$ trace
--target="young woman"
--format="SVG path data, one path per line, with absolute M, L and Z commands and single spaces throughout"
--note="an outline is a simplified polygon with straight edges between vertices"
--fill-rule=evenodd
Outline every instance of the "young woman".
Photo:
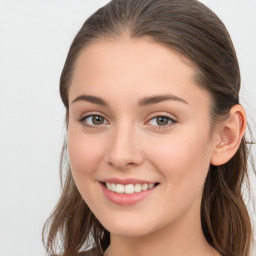
M 240 75 L 236 53 L 226 28 L 216 15 L 201 3 L 195 0 L 113 0 L 88 18 L 73 41 L 64 66 L 60 81 L 60 94 L 66 110 L 67 137 L 64 142 L 61 163 L 61 171 L 65 168 L 62 196 L 44 228 L 46 238 L 45 245 L 50 255 L 73 256 L 77 255 L 136 256 L 168 255 L 173 256 L 249 256 L 252 239 L 251 223 L 241 192 L 242 183 L 247 176 L 247 164 L 248 152 L 244 135 L 246 127 L 246 113 L 239 103 Z

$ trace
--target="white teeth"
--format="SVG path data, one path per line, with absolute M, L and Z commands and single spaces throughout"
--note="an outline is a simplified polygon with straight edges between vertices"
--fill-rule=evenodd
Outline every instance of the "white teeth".
M 146 184 L 148 183 L 142 184 L 134 184 L 136 185 L 130 184 L 126 185 L 120 184 L 110 183 L 106 183 L 106 186 L 108 190 L 118 193 L 123 194 L 123 193 L 128 194 L 137 193 L 143 191 L 145 191 L 154 187 L 155 183 Z
M 115 187 L 117 186 L 113 183 L 111 183 L 111 187 L 110 190 L 114 192 L 116 191 Z
M 135 192 L 141 192 L 142 188 L 141 190 L 141 185 L 140 184 L 136 184 L 135 186 L 135 190 L 134 188 Z
M 142 190 L 145 191 L 148 189 L 148 184 L 143 184 L 142 186 Z
M 125 186 L 121 184 L 116 184 L 116 191 L 114 192 L 119 193 L 124 193 L 125 190 Z
M 148 185 L 149 190 L 150 189 L 154 187 L 154 184 L 152 183 Z
M 133 184 L 129 184 L 125 186 L 125 192 L 126 194 L 130 194 L 134 193 L 134 191 L 135 189 Z
M 111 190 L 111 184 L 110 183 L 106 183 L 107 188 L 110 190 Z

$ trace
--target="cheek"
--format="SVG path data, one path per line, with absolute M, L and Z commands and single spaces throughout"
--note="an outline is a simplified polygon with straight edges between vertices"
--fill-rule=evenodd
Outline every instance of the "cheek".
M 99 167 L 99 163 L 104 155 L 103 148 L 104 148 L 104 144 L 100 136 L 96 136 L 90 135 L 83 133 L 78 128 L 70 126 L 68 132 L 68 150 L 71 170 L 74 181 L 78 190 L 87 204 L 93 210 L 95 206 L 95 201 L 97 201 L 97 195 L 95 192 L 95 183 L 97 183 L 95 176 Z
M 162 221 L 171 219 L 173 220 L 190 209 L 194 209 L 193 211 L 197 212 L 200 207 L 202 193 L 206 176 L 207 175 L 210 161 L 209 141 L 208 137 L 195 131 L 194 133 L 184 133 L 166 138 L 156 141 L 152 141 L 148 144 L 150 149 L 147 152 L 148 157 L 153 162 L 151 162 L 161 175 L 162 179 L 162 196 L 158 201 L 158 207 L 154 211 L 156 216 L 161 216 Z
M 68 150 L 71 168 L 73 175 L 89 175 L 93 173 L 97 169 L 99 162 L 102 157 L 103 153 L 103 142 L 98 136 L 87 135 L 80 132 L 75 129 L 69 128 L 68 135 Z
M 210 162 L 209 139 L 208 134 L 203 134 L 194 129 L 186 132 L 182 132 L 182 134 L 176 134 L 162 140 L 156 141 L 149 143 L 155 147 L 150 146 L 150 151 L 149 149 L 148 154 L 150 154 L 149 159 L 154 159 L 155 164 L 163 176 L 169 184 L 171 183 L 170 187 L 180 189 L 187 187 L 191 187 L 202 186 L 205 178 L 207 174 Z

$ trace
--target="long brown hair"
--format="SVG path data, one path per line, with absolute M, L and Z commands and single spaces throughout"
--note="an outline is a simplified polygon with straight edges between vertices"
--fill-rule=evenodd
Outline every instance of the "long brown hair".
M 219 121 L 227 116 L 232 106 L 239 104 L 240 72 L 235 50 L 228 32 L 224 25 L 216 15 L 208 8 L 196 0 L 113 0 L 98 10 L 87 19 L 73 41 L 68 54 L 60 79 L 60 92 L 61 98 L 66 108 L 66 125 L 68 130 L 69 105 L 68 100 L 68 91 L 76 60 L 81 50 L 87 45 L 99 39 L 110 38 L 117 38 L 125 34 L 132 38 L 148 37 L 153 41 L 171 48 L 192 61 L 196 71 L 196 80 L 199 86 L 210 92 L 211 100 L 212 126 Z M 246 180 L 249 187 L 248 170 L 248 146 L 244 137 L 238 150 L 231 160 L 225 164 L 220 166 L 211 165 L 205 182 L 201 206 L 201 221 L 204 234 L 209 244 L 225 256 L 249 256 L 252 239 L 252 231 L 250 219 L 242 196 L 242 185 Z M 72 177 L 67 154 L 67 147 L 65 138 L 62 151 L 60 168 L 62 181 L 62 194 L 54 210 L 44 226 L 43 234 L 45 247 L 50 255 L 76 256 L 83 249 L 94 246 L 96 255 L 100 255 L 110 245 L 110 234 L 99 222 L 83 200 L 76 187 Z

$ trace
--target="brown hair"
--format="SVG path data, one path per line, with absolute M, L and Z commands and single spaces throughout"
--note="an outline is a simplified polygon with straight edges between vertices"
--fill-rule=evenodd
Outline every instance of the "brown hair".
M 196 80 L 199 86 L 210 92 L 212 103 L 211 109 L 213 125 L 228 115 L 232 106 L 239 104 L 240 74 L 238 62 L 234 48 L 228 32 L 218 17 L 208 8 L 196 0 L 113 0 L 98 10 L 88 18 L 72 42 L 60 79 L 60 94 L 66 109 L 66 124 L 68 130 L 68 117 L 69 113 L 68 96 L 68 90 L 76 60 L 82 48 L 96 40 L 107 38 L 117 38 L 125 34 L 132 38 L 139 38 L 148 37 L 153 41 L 175 50 L 192 61 L 196 70 Z M 225 256 L 249 256 L 252 239 L 252 231 L 250 219 L 242 195 L 242 185 L 246 180 L 249 188 L 248 169 L 248 148 L 244 137 L 238 150 L 231 160 L 225 164 L 220 166 L 211 165 L 205 183 L 201 206 L 201 221 L 204 234 L 209 244 Z M 99 222 L 83 200 L 74 183 L 71 173 L 66 150 L 66 141 L 65 139 L 62 151 L 60 169 L 62 179 L 62 194 L 54 210 L 44 226 L 43 234 L 47 236 L 44 242 L 49 255 L 60 254 L 64 256 L 74 256 L 87 247 L 94 246 L 96 255 L 100 255 L 110 245 L 110 234 Z M 66 169 L 66 173 L 61 172 Z

